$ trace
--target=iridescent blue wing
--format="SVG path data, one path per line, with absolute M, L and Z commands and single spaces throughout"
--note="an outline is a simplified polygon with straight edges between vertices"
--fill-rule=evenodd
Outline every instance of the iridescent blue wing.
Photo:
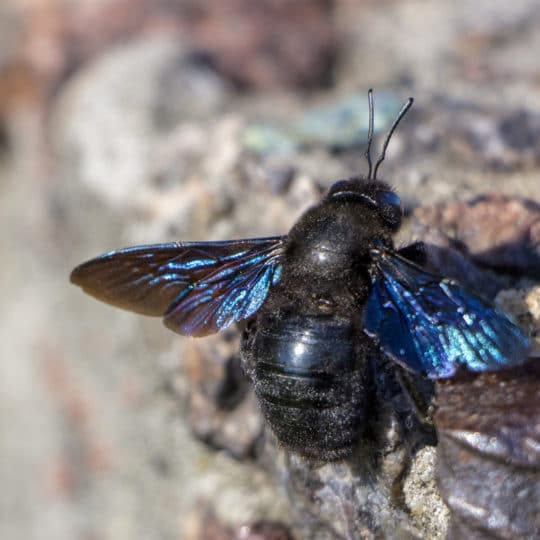
M 234 322 L 248 318 L 261 307 L 271 286 L 279 282 L 281 269 L 280 259 L 284 248 L 286 236 L 268 238 L 200 243 L 174 243 L 134 247 L 108 253 L 80 265 L 71 273 L 71 281 L 96 298 L 122 308 L 146 315 L 163 316 L 165 325 L 174 331 L 185 335 L 204 336 L 224 329 Z
M 461 367 L 473 372 L 492 371 L 523 363 L 527 358 L 528 341 L 511 321 L 487 302 L 467 291 L 450 279 L 430 274 L 394 252 L 375 248 L 372 252 L 375 275 L 364 315 L 364 330 L 370 336 L 377 339 L 382 350 L 402 366 L 425 375 L 433 379 L 451 377 Z

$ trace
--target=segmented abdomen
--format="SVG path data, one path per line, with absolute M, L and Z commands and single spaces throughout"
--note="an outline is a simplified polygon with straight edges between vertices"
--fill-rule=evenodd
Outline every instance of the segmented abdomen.
M 254 334 L 243 346 L 253 360 L 252 378 L 264 415 L 280 441 L 294 451 L 313 458 L 328 460 L 343 458 L 350 453 L 361 432 L 365 413 L 364 392 L 366 364 L 360 356 L 357 334 L 351 322 L 340 320 L 331 316 L 306 316 L 281 313 L 277 315 L 263 315 L 259 317 Z

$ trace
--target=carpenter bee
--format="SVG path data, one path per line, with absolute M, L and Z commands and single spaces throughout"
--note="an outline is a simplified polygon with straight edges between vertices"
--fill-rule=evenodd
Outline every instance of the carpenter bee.
M 281 444 L 295 452 L 327 461 L 349 456 L 364 427 L 373 359 L 388 358 L 405 369 L 432 379 L 452 377 L 459 369 L 482 373 L 523 363 L 529 342 L 509 320 L 486 301 L 447 277 L 430 274 L 422 268 L 425 257 L 421 242 L 397 250 L 392 239 L 402 223 L 402 211 L 399 197 L 377 174 L 394 131 L 414 101 L 410 97 L 394 121 L 383 144 L 382 151 L 374 166 L 371 157 L 374 116 L 372 91 L 368 91 L 369 125 L 366 155 L 368 174 L 335 182 L 320 202 L 305 212 L 286 236 L 213 242 L 171 243 L 127 248 L 105 254 L 74 268 L 70 280 L 98 299 L 144 315 L 162 316 L 167 327 L 182 335 L 200 337 L 219 332 L 234 323 L 248 321 L 242 340 L 241 355 L 244 368 L 252 382 L 263 413 Z

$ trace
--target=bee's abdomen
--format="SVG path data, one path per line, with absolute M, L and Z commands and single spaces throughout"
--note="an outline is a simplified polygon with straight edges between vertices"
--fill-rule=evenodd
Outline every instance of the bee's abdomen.
M 279 317 L 270 315 L 260 317 L 250 345 L 254 365 L 253 376 L 255 388 L 263 413 L 280 441 L 293 450 L 313 458 L 328 460 L 343 458 L 350 453 L 359 436 L 364 419 L 364 363 L 359 356 L 356 334 L 351 323 L 328 316 L 310 317 L 281 314 Z

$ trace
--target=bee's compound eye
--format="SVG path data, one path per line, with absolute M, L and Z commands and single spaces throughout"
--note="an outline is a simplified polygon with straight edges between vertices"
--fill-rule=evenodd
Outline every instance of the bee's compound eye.
M 392 229 L 396 230 L 400 227 L 401 223 L 402 214 L 401 201 L 398 195 L 392 191 L 383 190 L 385 191 L 378 191 L 375 198 L 383 218 Z
M 401 201 L 399 197 L 394 191 L 388 191 L 378 191 L 376 198 L 378 203 L 381 208 L 385 206 L 393 206 L 397 207 L 401 210 Z

